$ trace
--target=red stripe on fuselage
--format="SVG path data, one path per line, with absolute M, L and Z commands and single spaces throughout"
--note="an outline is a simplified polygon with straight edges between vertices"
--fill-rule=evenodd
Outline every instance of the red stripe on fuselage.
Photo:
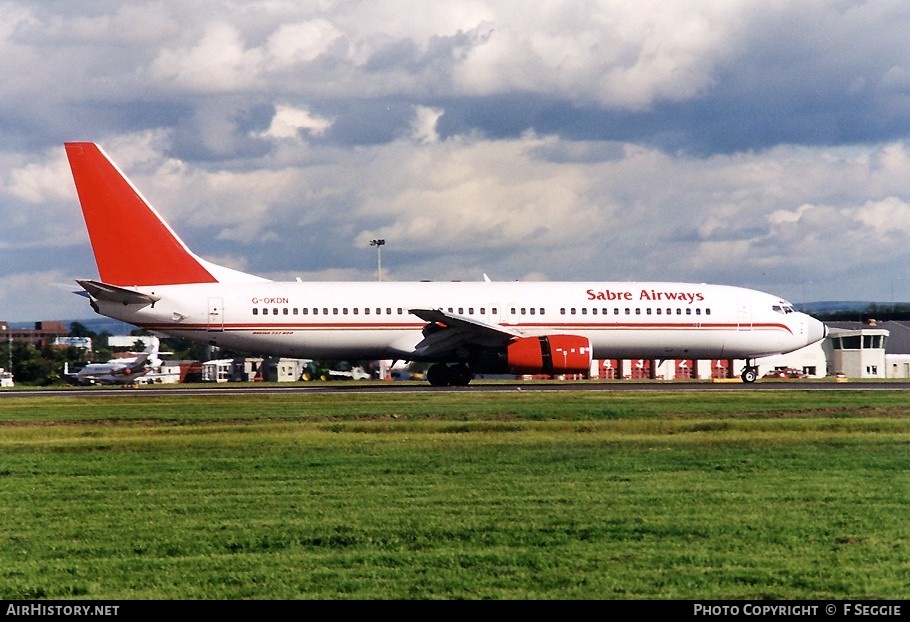
M 723 330 L 747 332 L 751 330 L 782 330 L 792 334 L 790 328 L 782 324 L 755 324 L 748 328 L 742 328 L 736 324 L 640 324 L 576 324 L 562 323 L 560 324 L 512 324 L 502 326 L 505 328 L 553 332 L 569 330 L 580 331 L 645 330 L 665 331 L 674 330 L 696 331 L 709 330 Z M 421 330 L 426 323 L 378 324 L 354 323 L 310 323 L 306 324 L 296 323 L 226 323 L 217 325 L 217 330 L 231 331 L 292 330 L 310 331 L 327 330 Z M 132 323 L 148 330 L 168 331 L 207 330 L 213 329 L 213 325 L 201 323 L 192 324 L 176 323 Z

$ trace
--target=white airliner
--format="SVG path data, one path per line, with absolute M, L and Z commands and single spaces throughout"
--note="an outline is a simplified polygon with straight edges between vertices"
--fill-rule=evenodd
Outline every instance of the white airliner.
M 105 363 L 89 363 L 74 374 L 69 373 L 68 362 L 65 366 L 64 374 L 77 384 L 83 385 L 106 384 L 133 384 L 139 378 L 147 374 L 150 369 L 161 365 L 162 361 L 158 358 L 159 346 L 159 341 L 157 337 L 152 337 L 144 350 L 135 357 L 130 358 L 112 359 Z
M 754 383 L 758 372 L 754 358 L 793 351 L 823 339 L 828 333 L 823 323 L 794 309 L 787 301 L 763 292 L 731 286 L 666 282 L 492 282 L 486 279 L 476 282 L 277 282 L 211 263 L 192 253 L 97 144 L 73 142 L 65 145 L 101 280 L 79 280 L 96 312 L 152 331 L 243 351 L 296 358 L 397 360 L 431 362 L 426 378 L 434 386 L 467 384 L 475 374 L 589 374 L 593 359 L 745 359 L 742 381 Z

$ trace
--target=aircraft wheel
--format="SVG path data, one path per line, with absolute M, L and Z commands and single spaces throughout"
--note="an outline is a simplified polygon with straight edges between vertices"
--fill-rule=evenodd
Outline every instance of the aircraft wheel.
M 473 375 L 468 367 L 464 365 L 460 365 L 450 368 L 449 371 L 451 376 L 450 383 L 453 386 L 467 386 L 473 377 Z
M 758 374 L 756 368 L 752 367 L 748 367 L 741 373 L 741 378 L 744 383 L 754 383 L 757 379 Z
M 447 386 L 449 383 L 449 375 L 447 366 L 444 364 L 434 364 L 427 370 L 426 378 L 432 386 Z

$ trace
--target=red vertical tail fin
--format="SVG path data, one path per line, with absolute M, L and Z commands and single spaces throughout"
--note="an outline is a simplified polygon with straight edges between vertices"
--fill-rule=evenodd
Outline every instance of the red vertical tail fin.
M 194 255 L 97 144 L 73 142 L 65 146 L 101 280 L 112 285 L 133 286 L 218 282 L 211 268 L 218 268 Z

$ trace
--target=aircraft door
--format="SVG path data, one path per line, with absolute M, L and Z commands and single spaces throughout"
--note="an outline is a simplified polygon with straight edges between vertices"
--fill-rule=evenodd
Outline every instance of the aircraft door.
M 505 317 L 502 305 L 495 303 L 489 305 L 489 314 L 486 319 L 489 323 L 499 325 L 503 323 Z
M 743 331 L 752 331 L 752 317 L 751 300 L 748 298 L 737 298 L 737 322 L 738 330 Z
M 223 332 L 224 327 L 223 310 L 223 299 L 219 297 L 208 298 L 207 323 L 207 330 L 210 332 Z
M 519 308 L 514 302 L 509 304 L 503 305 L 501 312 L 502 324 L 510 325 L 520 324 L 520 318 L 518 312 Z

